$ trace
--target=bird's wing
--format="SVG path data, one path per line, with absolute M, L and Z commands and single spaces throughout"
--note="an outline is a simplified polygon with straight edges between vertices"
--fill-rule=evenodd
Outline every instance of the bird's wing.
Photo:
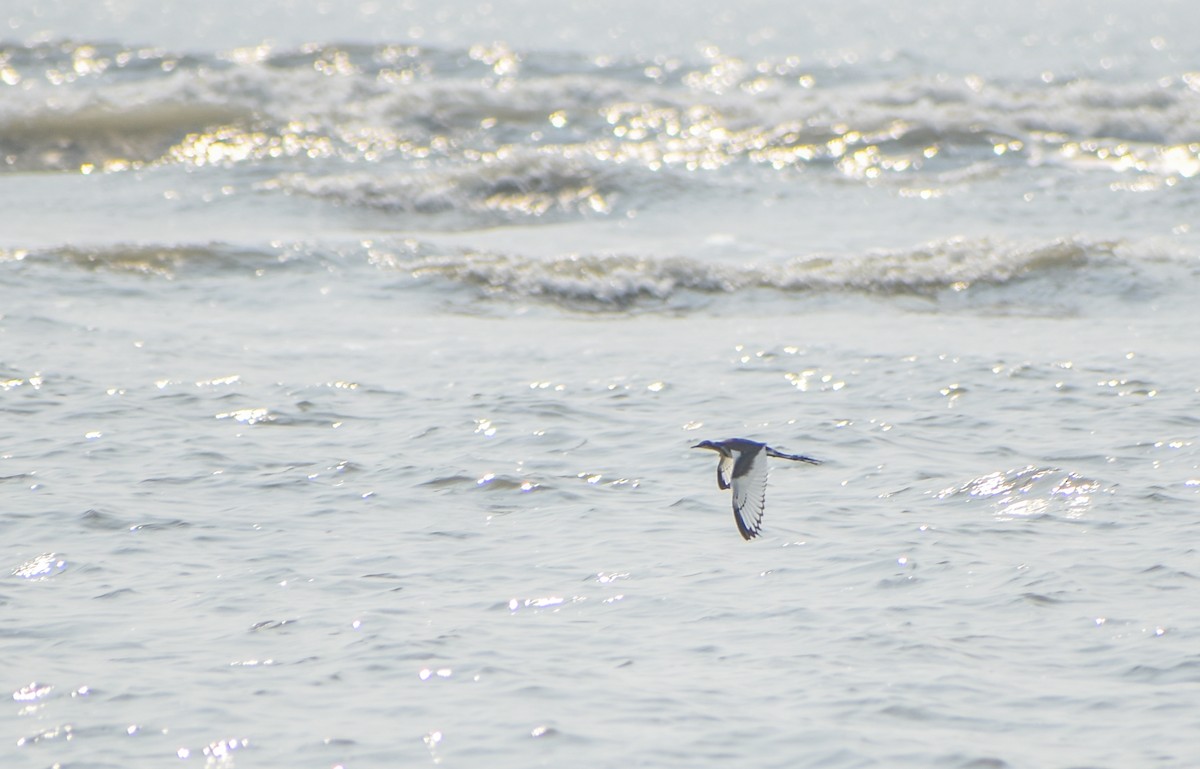
M 740 533 L 747 540 L 754 538 L 760 531 L 765 505 L 765 494 L 768 474 L 767 455 L 764 446 L 757 446 L 738 452 L 733 464 L 732 479 L 732 492 L 734 516 Z
M 730 488 L 734 467 L 734 461 L 732 457 L 721 454 L 717 468 L 717 475 L 718 487 L 723 490 Z
M 821 464 L 821 461 L 813 458 L 801 455 L 794 455 L 781 452 L 767 445 L 766 450 L 767 456 L 815 464 Z

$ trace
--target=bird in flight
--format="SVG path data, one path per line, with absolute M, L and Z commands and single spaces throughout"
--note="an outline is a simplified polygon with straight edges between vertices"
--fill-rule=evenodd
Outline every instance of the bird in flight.
M 720 457 L 717 469 L 717 480 L 719 488 L 723 490 L 732 488 L 732 503 L 735 521 L 743 539 L 750 540 L 760 533 L 765 504 L 765 494 L 768 474 L 767 459 L 771 457 L 816 464 L 821 461 L 805 456 L 783 453 L 765 444 L 745 439 L 730 439 L 721 441 L 703 441 L 692 447 L 712 450 L 718 452 Z

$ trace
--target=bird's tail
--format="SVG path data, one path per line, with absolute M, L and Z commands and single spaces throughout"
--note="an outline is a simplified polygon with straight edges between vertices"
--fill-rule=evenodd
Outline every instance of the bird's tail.
M 778 458 L 804 462 L 812 464 L 821 464 L 821 461 L 813 458 L 801 455 L 794 455 L 780 452 L 768 446 L 766 452 L 768 456 Z

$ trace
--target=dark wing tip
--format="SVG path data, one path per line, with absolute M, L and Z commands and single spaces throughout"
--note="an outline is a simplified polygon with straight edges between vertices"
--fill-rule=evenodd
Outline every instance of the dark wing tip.
M 744 539 L 748 541 L 757 537 L 759 533 L 759 529 L 755 528 L 750 528 L 744 523 L 741 515 L 735 510 L 735 514 L 734 516 L 739 532 Z
M 733 507 L 734 519 L 740 534 L 746 540 L 751 540 L 757 537 L 761 532 L 765 509 L 765 495 L 759 502 L 757 521 L 751 516 L 744 515 L 742 510 L 737 507 L 736 498 Z

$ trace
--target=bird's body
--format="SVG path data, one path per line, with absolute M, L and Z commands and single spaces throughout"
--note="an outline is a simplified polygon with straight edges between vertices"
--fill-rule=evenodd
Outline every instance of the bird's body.
M 716 473 L 719 489 L 732 489 L 732 500 L 735 521 L 742 536 L 748 540 L 759 534 L 765 506 L 765 493 L 768 475 L 767 458 L 772 457 L 820 465 L 820 461 L 806 456 L 783 453 L 765 444 L 745 439 L 729 439 L 722 441 L 703 441 L 691 448 L 702 448 L 717 451 L 720 457 Z

